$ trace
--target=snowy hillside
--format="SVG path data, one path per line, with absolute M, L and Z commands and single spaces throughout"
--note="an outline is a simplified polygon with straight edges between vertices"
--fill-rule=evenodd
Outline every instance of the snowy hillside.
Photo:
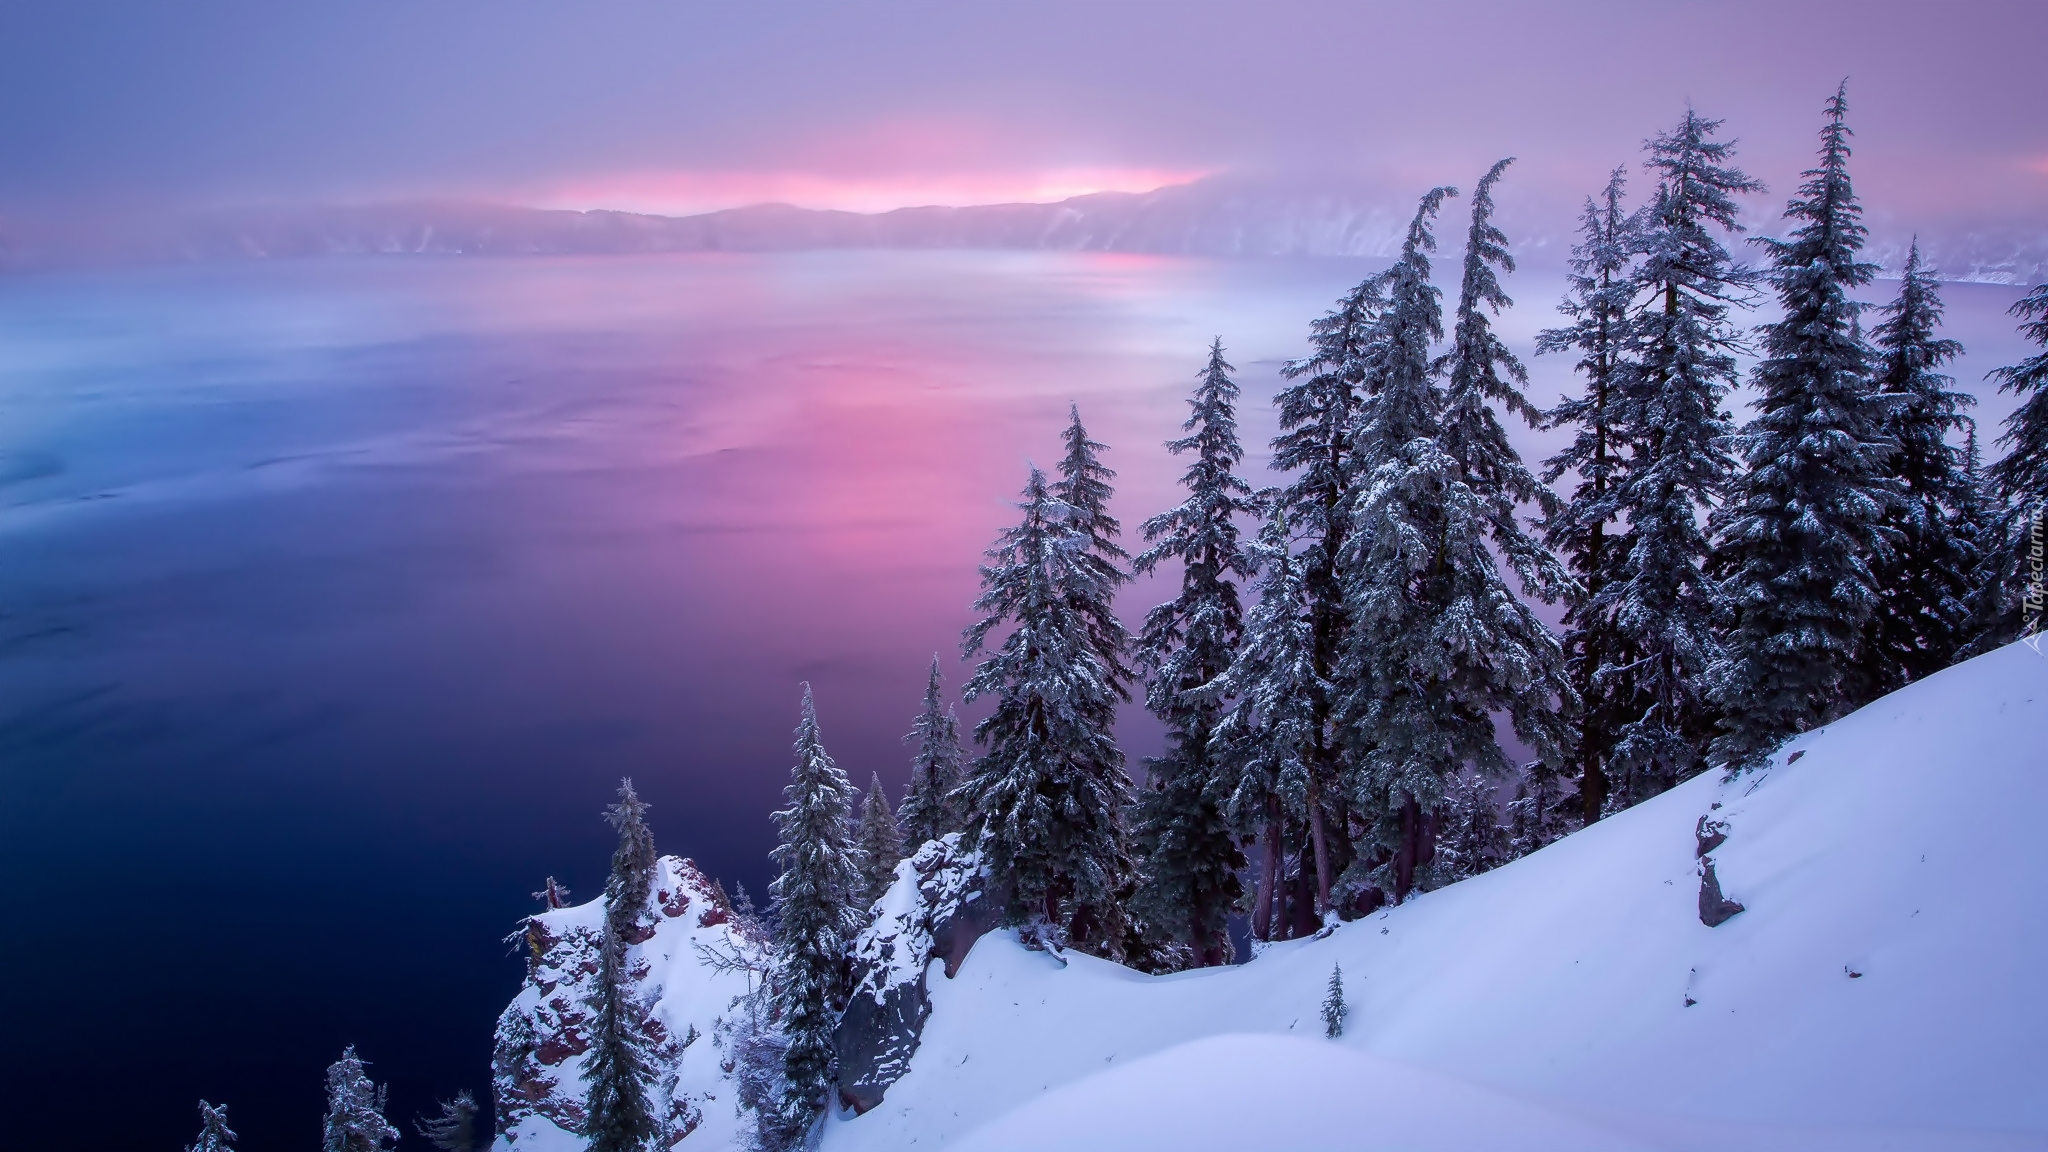
M 909 1071 L 871 1112 L 827 1121 L 824 1152 L 1110 1147 L 1360 1149 L 2048 1149 L 2048 871 L 2038 859 L 2038 825 L 2048 806 L 2048 658 L 2017 644 L 1926 680 L 1788 745 L 1765 770 L 1728 784 L 1712 773 L 1517 862 L 1313 939 L 1275 945 L 1249 965 L 1148 978 L 1085 956 L 1025 951 L 1006 933 L 983 938 L 950 980 L 931 974 L 931 1013 Z M 1700 921 L 1700 818 L 1725 821 L 1726 841 L 1710 851 L 1724 890 L 1747 909 L 1713 929 Z M 1317 1010 L 1333 965 L 1341 963 L 1351 1011 L 1342 1039 L 1324 1040 Z
M 2048 1150 L 2048 869 L 2039 864 L 2037 827 L 2048 803 L 2048 660 L 2021 643 L 1946 671 L 1788 744 L 1764 770 L 1729 783 L 1711 773 L 1511 864 L 1314 938 L 1273 945 L 1250 964 L 1151 978 L 1085 955 L 1026 951 L 1008 931 L 975 937 L 958 877 L 973 864 L 949 838 L 906 862 L 858 954 L 879 983 L 906 990 L 905 956 L 932 955 L 921 996 L 891 1001 L 862 1027 L 885 1039 L 864 1068 L 909 1069 L 883 1091 L 845 1084 L 871 1108 L 825 1121 L 822 1152 L 1103 1148 L 1237 1151 L 1258 1147 L 1466 1152 L 1650 1150 Z M 627 952 L 641 999 L 653 1008 L 667 1110 L 666 1147 L 712 1150 L 745 1146 L 717 1021 L 748 986 L 745 973 L 708 966 L 706 955 L 744 952 L 722 892 L 686 861 L 664 856 L 650 904 L 656 926 Z M 585 1087 L 580 1079 L 602 903 L 536 915 L 529 983 L 502 1018 L 497 1041 L 502 1152 L 571 1152 Z M 1319 1010 L 1333 966 L 1341 964 L 1350 1013 L 1341 1039 L 1325 1039 Z M 1702 923 L 1702 845 L 1726 896 L 1745 908 L 1714 928 Z

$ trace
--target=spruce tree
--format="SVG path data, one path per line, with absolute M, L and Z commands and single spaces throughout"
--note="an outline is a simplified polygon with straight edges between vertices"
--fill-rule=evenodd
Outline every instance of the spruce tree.
M 1949 666 L 1974 635 L 1973 575 L 1981 563 L 1976 482 L 1960 448 L 1948 442 L 1951 431 L 1967 431 L 1972 423 L 1962 412 L 1975 398 L 1952 388 L 1953 380 L 1937 369 L 1963 352 L 1961 343 L 1937 336 L 1943 314 L 1937 279 L 1921 262 L 1916 240 L 1911 248 L 1896 299 L 1883 309 L 1884 320 L 1871 331 L 1877 351 L 1876 384 L 1891 406 L 1884 413 L 1883 432 L 1898 445 L 1885 470 L 1903 488 L 1904 504 L 1892 522 L 1901 534 L 1890 557 L 1875 567 L 1878 604 L 1865 645 L 1865 672 L 1871 696 L 1889 692 Z
M 1617 492 L 1631 448 L 1623 401 L 1634 365 L 1626 358 L 1636 286 L 1632 274 L 1641 221 L 1623 208 L 1626 169 L 1615 168 L 1599 199 L 1589 198 L 1581 214 L 1580 239 L 1570 254 L 1569 295 L 1559 308 L 1572 323 L 1538 334 L 1537 353 L 1577 352 L 1576 368 L 1585 383 L 1583 395 L 1564 399 L 1546 415 L 1552 427 L 1575 427 L 1573 442 L 1546 462 L 1543 481 L 1553 484 L 1569 471 L 1577 479 L 1572 494 L 1543 520 L 1545 543 L 1560 555 L 1576 578 L 1564 618 L 1566 669 L 1580 704 L 1577 761 L 1578 790 L 1585 823 L 1598 820 L 1609 793 L 1608 761 L 1632 702 L 1612 668 L 1632 662 L 1626 635 L 1617 625 L 1601 593 L 1620 574 L 1627 544 L 1617 520 Z
M 1183 574 L 1178 597 L 1148 612 L 1139 640 L 1140 659 L 1148 671 L 1146 705 L 1166 726 L 1166 754 L 1147 761 L 1147 780 L 1136 805 L 1135 840 L 1144 866 L 1136 911 L 1158 941 L 1191 948 L 1197 965 L 1226 964 L 1230 955 L 1228 914 L 1243 891 L 1236 875 L 1245 862 L 1233 839 L 1224 809 L 1228 796 L 1211 739 L 1223 702 L 1196 691 L 1228 670 L 1244 626 L 1237 580 L 1253 574 L 1253 562 L 1241 544 L 1236 517 L 1252 511 L 1250 486 L 1234 472 L 1243 455 L 1237 436 L 1235 403 L 1238 393 L 1219 338 L 1214 342 L 1191 403 L 1184 437 L 1167 442 L 1172 453 L 1196 453 L 1181 481 L 1189 496 L 1179 507 L 1149 519 L 1141 529 L 1149 546 L 1133 563 L 1135 573 L 1153 572 L 1163 560 L 1180 560 Z
M 583 1133 L 592 1152 L 645 1152 L 659 1129 L 649 1095 L 654 1076 L 646 1031 L 647 1009 L 633 988 L 626 949 L 651 935 L 649 900 L 657 858 L 645 817 L 648 806 L 638 798 L 630 779 L 621 779 L 617 800 L 604 814 L 619 836 L 606 889 L 605 922 L 599 957 L 599 971 L 588 1001 L 593 1014 L 588 1028 L 590 1047 L 581 1076 L 588 1086 Z
M 1230 668 L 1202 692 L 1211 699 L 1231 701 L 1211 737 L 1212 754 L 1219 760 L 1228 792 L 1226 811 L 1237 834 L 1260 841 L 1261 863 L 1251 916 L 1251 931 L 1257 940 L 1272 940 L 1282 861 L 1283 820 L 1306 821 L 1313 830 L 1322 826 L 1332 802 L 1312 768 L 1322 744 L 1320 734 L 1335 694 L 1332 684 L 1317 672 L 1313 618 L 1306 585 L 1306 558 L 1294 555 L 1286 504 L 1275 501 L 1252 554 L 1261 571 L 1259 599 L 1248 616 L 1242 641 Z M 1311 835 L 1317 850 L 1319 911 L 1330 908 L 1332 863 L 1325 837 Z
M 1493 223 L 1493 190 L 1513 158 L 1498 161 L 1475 187 L 1460 293 L 1451 346 L 1435 367 L 1444 380 L 1442 450 L 1457 462 L 1463 484 L 1492 505 L 1487 530 L 1497 548 L 1529 590 L 1550 599 L 1570 581 L 1551 553 L 1527 534 L 1514 512 L 1518 503 L 1554 510 L 1556 497 L 1524 465 L 1496 415 L 1495 406 L 1523 418 L 1533 428 L 1542 426 L 1545 417 L 1522 395 L 1528 379 L 1526 369 L 1494 332 L 1490 317 L 1513 305 L 1499 281 L 1499 274 L 1516 269 L 1505 234 Z
M 630 778 L 622 778 L 618 792 L 618 801 L 606 809 L 605 818 L 619 834 L 605 891 L 607 928 L 625 943 L 637 943 L 644 939 L 650 924 L 649 898 L 653 890 L 654 876 L 658 861 L 650 828 L 646 822 L 647 804 L 638 797 Z
M 1706 684 L 1707 671 L 1719 657 L 1716 588 L 1705 572 L 1708 544 L 1703 519 L 1725 490 L 1733 464 L 1729 451 L 1732 421 L 1721 405 L 1737 378 L 1736 354 L 1745 348 L 1729 312 L 1752 303 L 1755 275 L 1734 262 L 1720 237 L 1738 232 L 1736 195 L 1761 191 L 1763 186 L 1730 164 L 1735 145 L 1713 139 L 1721 124 L 1688 109 L 1677 127 L 1646 142 L 1647 166 L 1659 182 L 1639 233 L 1641 257 L 1631 280 L 1640 304 L 1628 331 L 1621 418 L 1630 454 L 1611 492 L 1625 536 L 1614 544 L 1619 564 L 1589 599 L 1586 614 L 1605 621 L 1616 650 L 1603 656 L 1599 697 L 1627 718 L 1613 731 L 1607 771 L 1617 806 L 1627 806 L 1664 790 L 1698 770 L 1715 715 Z
M 861 806 L 857 846 L 860 852 L 860 869 L 861 881 L 855 907 L 865 913 L 894 883 L 896 867 L 904 857 L 896 821 L 889 807 L 879 776 L 875 773 Z
M 475 1119 L 479 1109 L 473 1095 L 467 1090 L 462 1090 L 453 1100 L 440 1102 L 441 1115 L 431 1119 L 415 1120 L 415 1128 L 433 1147 L 444 1152 L 473 1152 L 476 1146 Z
M 1557 498 L 1524 464 L 1502 426 L 1496 407 L 1541 428 L 1545 417 L 1523 396 L 1527 371 L 1493 331 L 1490 317 L 1513 305 L 1499 282 L 1499 273 L 1515 271 L 1505 234 L 1493 223 L 1493 190 L 1512 160 L 1497 161 L 1475 188 L 1452 345 L 1434 367 L 1444 385 L 1441 451 L 1457 464 L 1459 481 L 1472 500 L 1478 521 L 1464 530 L 1483 533 L 1494 554 L 1507 562 L 1525 595 L 1551 604 L 1576 585 L 1555 554 L 1525 529 L 1517 508 L 1532 505 L 1551 515 L 1559 511 Z M 1478 695 L 1507 693 L 1514 702 L 1506 707 L 1524 741 L 1555 756 L 1570 742 L 1562 711 L 1578 704 L 1564 671 L 1562 650 L 1546 627 L 1528 632 L 1536 618 L 1509 595 L 1506 602 L 1493 599 L 1503 590 L 1490 562 L 1474 568 L 1470 602 L 1478 629 L 1506 636 L 1517 649 L 1501 652 L 1502 659 L 1521 668 L 1480 674 L 1464 690 Z M 1462 640 L 1475 637 L 1473 630 L 1448 633 Z M 1503 759 L 1500 775 L 1510 767 Z
M 1503 863 L 1508 857 L 1508 837 L 1494 799 L 1494 782 L 1474 774 L 1468 774 L 1452 781 L 1440 819 L 1442 840 L 1438 849 L 1445 878 L 1453 880 L 1477 875 Z
M 1515 796 L 1506 807 L 1508 820 L 1505 830 L 1507 836 L 1506 859 L 1517 859 L 1541 848 L 1569 833 L 1577 823 L 1555 774 L 1544 772 L 1528 772 L 1517 786 Z
M 2030 561 L 2048 514 L 2048 284 L 2042 284 L 2015 303 L 2009 311 L 2021 320 L 2020 331 L 2045 351 L 1989 374 L 2000 382 L 2000 390 L 2017 393 L 2021 403 L 2005 421 L 2005 430 L 1999 440 L 2009 451 L 1987 471 L 1998 501 L 2003 506 L 1994 546 L 1988 550 L 1983 586 L 1986 603 L 1981 617 L 1984 633 L 1977 648 L 2040 632 L 2045 618 L 2040 569 Z
M 1314 674 L 1324 683 L 1342 682 L 1341 658 L 1348 633 L 1339 563 L 1351 525 L 1347 507 L 1357 475 L 1350 436 L 1382 331 L 1386 273 L 1367 277 L 1339 300 L 1336 308 L 1311 324 L 1311 355 L 1284 365 L 1282 376 L 1291 382 L 1275 396 L 1281 432 L 1272 442 L 1272 468 L 1292 475 L 1289 483 L 1275 496 L 1300 544 L 1300 589 L 1307 606 Z M 1349 809 L 1338 780 L 1344 755 L 1344 731 L 1330 711 L 1339 692 L 1316 694 L 1314 722 L 1301 731 L 1309 742 L 1301 752 L 1300 770 L 1325 802 L 1306 807 L 1311 824 L 1300 830 L 1317 849 L 1317 889 L 1321 905 L 1327 909 L 1336 873 L 1353 862 Z M 1275 854 L 1279 851 L 1280 825 L 1264 841 Z
M 547 910 L 558 910 L 571 904 L 571 892 L 568 886 L 558 881 L 551 875 L 546 878 L 543 888 L 532 893 L 532 898 L 541 902 Z
M 773 981 L 776 1015 L 789 1044 L 784 1057 L 785 1084 L 770 1127 L 789 1148 L 799 1142 L 827 1107 L 836 1066 L 833 1033 L 846 993 L 846 953 L 864 920 L 851 901 L 861 886 L 860 853 L 851 841 L 852 786 L 821 744 L 810 684 L 804 685 L 791 782 L 783 791 L 788 806 L 774 813 L 779 840 L 772 854 L 781 871 L 769 889 L 777 916 Z
M 364 1072 L 365 1064 L 350 1045 L 327 1071 L 327 1109 L 323 1125 L 322 1152 L 382 1152 L 396 1143 L 400 1134 L 383 1116 L 388 1090 L 372 1083 Z
M 1731 622 L 1723 658 L 1709 675 L 1723 717 L 1711 750 L 1716 761 L 1736 770 L 1757 764 L 1784 739 L 1841 715 L 1871 698 L 1872 688 L 1856 678 L 1866 632 L 1878 607 L 1877 566 L 1889 561 L 1897 533 L 1884 522 L 1898 504 L 1897 485 L 1884 473 L 1892 446 L 1884 431 L 1886 402 L 1876 394 L 1852 290 L 1870 282 L 1876 267 L 1858 258 L 1866 233 L 1847 169 L 1850 151 L 1844 88 L 1827 102 L 1820 161 L 1806 176 L 1784 215 L 1796 224 L 1789 239 L 1762 239 L 1783 317 L 1761 328 L 1764 358 L 1754 370 L 1758 414 L 1736 440 L 1746 468 L 1715 518 L 1714 568 Z
M 2016 565 L 2016 552 L 2008 543 L 2009 529 L 2005 507 L 1982 463 L 1975 421 L 1966 419 L 1960 467 L 1959 502 L 1952 515 L 1953 532 L 1977 561 L 1967 576 L 1967 637 L 1955 656 L 1959 662 L 2008 643 L 2017 632 L 2019 622 L 2007 594 Z
M 1070 407 L 1070 423 L 1062 437 L 1067 449 L 1059 465 L 1060 479 L 1051 485 L 1051 494 L 1066 506 L 1067 526 L 1086 540 L 1086 548 L 1075 563 L 1090 570 L 1091 580 L 1070 582 L 1066 590 L 1087 625 L 1089 641 L 1113 688 L 1106 707 L 1112 724 L 1115 704 L 1129 699 L 1128 685 L 1137 678 L 1129 663 L 1133 640 L 1113 609 L 1115 593 L 1131 576 L 1123 567 L 1131 556 L 1117 541 L 1122 525 L 1108 510 L 1116 472 L 1102 464 L 1100 455 L 1108 446 L 1089 438 L 1075 405 Z
M 939 658 L 934 654 L 923 707 L 905 740 L 916 744 L 910 780 L 898 817 L 903 830 L 903 851 L 913 855 L 922 844 L 959 830 L 962 823 L 952 792 L 958 786 L 962 757 L 956 717 L 943 699 Z
M 1099 562 L 1090 536 L 1075 524 L 1100 526 L 1100 520 L 1054 496 L 1040 470 L 1032 468 L 1019 505 L 1023 517 L 988 550 L 975 610 L 983 616 L 964 633 L 964 655 L 986 654 L 964 689 L 965 699 L 993 698 L 993 713 L 975 728 L 975 741 L 984 748 L 956 792 L 967 813 L 969 838 L 978 843 L 991 874 L 1006 879 L 1010 890 L 1003 916 L 1035 938 L 1043 935 L 1116 960 L 1122 956 L 1130 933 L 1124 908 L 1135 881 L 1123 816 L 1132 790 L 1112 729 L 1118 692 L 1115 670 L 1102 657 L 1095 619 L 1086 605 L 1106 604 L 1119 578 Z M 991 635 L 1007 627 L 998 648 L 986 649 Z
M 1996 369 L 1989 375 L 2000 382 L 2000 390 L 2014 392 L 2021 398 L 2019 406 L 2006 420 L 2001 442 L 2009 452 L 1990 468 L 1990 476 L 2003 499 L 2023 510 L 2023 515 L 2039 516 L 2048 505 L 2048 283 L 2038 285 L 2010 308 L 2010 313 L 2021 320 L 2020 332 L 2045 350 L 2016 364 Z
M 1392 856 L 1371 880 L 1397 902 L 1408 897 L 1431 850 L 1424 816 L 1444 801 L 1446 784 L 1463 770 L 1503 776 L 1511 767 L 1494 732 L 1493 713 L 1506 713 L 1519 737 L 1550 752 L 1560 735 L 1557 708 L 1569 693 L 1556 640 L 1502 579 L 1490 546 L 1517 533 L 1512 506 L 1485 471 L 1445 450 L 1447 402 L 1429 348 L 1443 334 L 1440 294 L 1430 282 L 1431 221 L 1452 189 L 1437 188 L 1424 197 L 1389 276 L 1378 354 L 1354 430 L 1353 452 L 1359 470 L 1345 555 L 1341 560 L 1350 630 L 1343 666 L 1347 694 L 1339 709 L 1353 740 L 1348 783 L 1352 802 L 1375 817 L 1379 840 Z M 1509 560 L 1536 576 L 1538 557 L 1509 553 Z M 1468 258 L 1488 261 L 1483 246 Z
M 227 1126 L 226 1105 L 214 1106 L 201 1099 L 199 1106 L 202 1122 L 202 1129 L 194 1145 L 188 1146 L 185 1152 L 232 1152 L 232 1143 L 240 1137 Z
M 1333 970 L 1326 989 L 1326 996 L 1321 1007 L 1321 1018 L 1325 1024 L 1326 1038 L 1337 1038 L 1342 1035 L 1345 1019 L 1349 1013 L 1349 1006 L 1345 1003 L 1341 973 L 1341 965 L 1333 965 Z

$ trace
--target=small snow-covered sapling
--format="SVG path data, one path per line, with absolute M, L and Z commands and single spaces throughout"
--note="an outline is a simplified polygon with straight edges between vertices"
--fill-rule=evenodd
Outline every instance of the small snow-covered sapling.
M 1328 984 L 1326 997 L 1321 1008 L 1321 1015 L 1326 1027 L 1326 1037 L 1336 1038 L 1342 1035 L 1344 1020 L 1350 1010 L 1344 999 L 1341 971 L 1341 965 L 1333 965 L 1333 970 Z

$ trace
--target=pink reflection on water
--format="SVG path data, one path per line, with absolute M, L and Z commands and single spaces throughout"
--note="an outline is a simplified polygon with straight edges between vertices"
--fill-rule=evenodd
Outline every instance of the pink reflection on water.
M 658 715 L 688 700 L 691 712 L 759 735 L 746 743 L 775 748 L 784 742 L 798 678 L 815 682 L 829 739 L 857 776 L 877 768 L 893 779 L 926 662 L 939 651 L 955 689 L 965 675 L 955 659 L 983 550 L 1008 521 L 1029 460 L 1055 465 L 1069 403 L 1075 403 L 1121 473 L 1116 508 L 1135 547 L 1136 525 L 1175 500 L 1180 463 L 1161 448 L 1186 415 L 1183 400 L 1211 336 L 1238 327 L 1248 444 L 1263 445 L 1272 371 L 1298 338 L 1299 317 L 1342 288 L 1348 266 L 1283 277 L 1288 299 L 1267 311 L 1236 298 L 1248 287 L 1208 263 L 1151 256 L 927 255 L 907 257 L 707 257 L 620 266 L 554 262 L 543 277 L 518 268 L 480 289 L 456 324 L 575 336 L 579 354 L 545 363 L 544 402 L 513 417 L 504 464 L 520 477 L 558 476 L 560 484 L 518 484 L 523 549 L 564 594 L 548 607 L 546 650 L 580 652 L 574 662 L 621 715 Z M 1132 712 L 1133 754 L 1148 752 L 1147 722 Z M 1135 621 L 1156 590 L 1137 588 L 1123 610 Z M 787 768 L 772 751 L 757 763 L 765 781 Z M 669 732 L 680 756 L 697 737 Z M 533 548 L 531 537 L 569 537 Z

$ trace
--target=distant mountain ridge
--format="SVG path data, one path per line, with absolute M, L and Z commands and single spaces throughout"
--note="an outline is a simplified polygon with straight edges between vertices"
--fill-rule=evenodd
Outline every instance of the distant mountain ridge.
M 1404 198 L 1383 190 L 1319 191 L 1237 180 L 1211 179 L 1138 193 L 1101 191 L 1049 203 L 907 207 L 873 214 L 766 204 L 677 217 L 604 210 L 576 211 L 449 201 L 412 201 L 354 206 L 300 205 L 219 210 L 122 230 L 42 234 L 18 229 L 0 233 L 0 266 L 223 261 L 351 256 L 607 256 L 667 253 L 879 249 L 1043 250 L 1227 257 L 1389 257 L 1397 251 L 1411 207 Z M 2048 278 L 2048 229 L 1989 228 L 1947 237 L 1922 234 L 1922 252 L 1950 279 L 2026 284 Z M 1554 250 L 1561 258 L 1575 214 L 1567 205 L 1530 202 L 1509 208 L 1505 222 L 1523 251 Z M 1902 265 L 1907 237 L 1875 236 L 1871 251 L 1888 270 Z
M 453 255 L 607 255 L 670 252 L 901 248 L 1101 251 L 1230 256 L 1375 256 L 1395 251 L 1406 216 L 1344 195 L 1288 193 L 1196 183 L 1141 193 L 1101 192 L 1048 203 L 909 207 L 873 214 L 766 204 L 680 217 L 597 210 L 584 212 L 450 203 L 244 210 L 197 218 L 181 240 L 184 257 L 197 259 L 415 253 Z

